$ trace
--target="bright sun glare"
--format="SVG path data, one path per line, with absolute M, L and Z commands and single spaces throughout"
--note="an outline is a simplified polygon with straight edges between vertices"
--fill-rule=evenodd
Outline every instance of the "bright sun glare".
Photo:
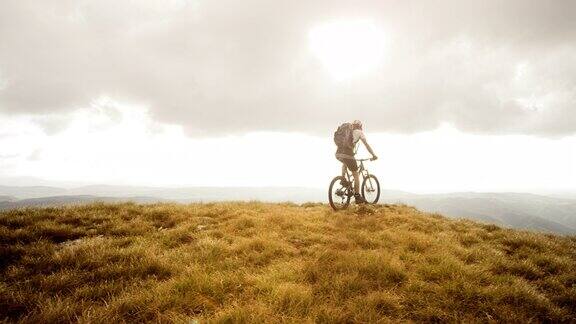
M 382 29 L 371 20 L 349 20 L 347 21 L 338 21 L 322 24 L 312 29 L 309 34 L 309 45 L 311 50 L 314 54 L 322 63 L 331 75 L 337 80 L 344 80 L 363 75 L 375 70 L 382 63 L 384 47 L 384 35 Z

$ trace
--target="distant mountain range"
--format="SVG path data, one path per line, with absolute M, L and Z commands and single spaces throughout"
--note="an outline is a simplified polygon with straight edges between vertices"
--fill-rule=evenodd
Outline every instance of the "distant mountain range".
M 275 202 L 291 201 L 296 203 L 309 202 L 327 202 L 327 190 L 311 188 L 285 187 L 203 187 L 169 188 L 126 186 L 94 185 L 69 189 L 46 186 L 0 186 L 0 210 L 4 210 L 32 206 L 44 206 L 101 201 L 107 202 L 130 201 L 141 203 L 148 203 L 172 201 L 184 203 L 234 200 L 238 201 L 255 200 Z M 428 212 L 435 212 L 451 217 L 462 217 L 517 228 L 574 235 L 576 231 L 576 198 L 553 197 L 524 193 L 460 193 L 438 194 L 416 194 L 399 191 L 382 191 L 380 203 L 403 203 Z
M 572 199 L 555 198 L 537 195 L 521 193 L 454 193 L 452 194 L 422 195 L 415 195 L 398 200 L 425 211 L 434 212 L 453 217 L 463 217 L 487 222 L 500 224 L 515 228 L 531 229 L 566 234 L 576 234 L 576 200 Z

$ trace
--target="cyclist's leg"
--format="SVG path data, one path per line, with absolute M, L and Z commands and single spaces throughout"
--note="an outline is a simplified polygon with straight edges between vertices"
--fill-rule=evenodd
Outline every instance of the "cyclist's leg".
M 356 171 L 352 171 L 352 172 L 354 179 L 354 190 L 357 195 L 360 192 L 359 187 L 359 175 L 358 170 L 354 170 Z
M 357 163 L 354 159 L 346 160 L 348 169 L 351 171 L 354 179 L 354 190 L 356 203 L 364 203 L 365 201 L 360 194 L 360 180 Z
M 342 177 L 346 178 L 346 176 L 347 168 L 345 163 L 342 163 L 342 169 L 341 167 Z
M 354 189 L 356 194 L 360 193 L 359 192 L 359 179 L 358 166 L 356 160 L 352 159 L 341 159 L 342 164 L 343 162 L 342 172 L 345 173 L 347 169 L 351 171 L 354 179 Z

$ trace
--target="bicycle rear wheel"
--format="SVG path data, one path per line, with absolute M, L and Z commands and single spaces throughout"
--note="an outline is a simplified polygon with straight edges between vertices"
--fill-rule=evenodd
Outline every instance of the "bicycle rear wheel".
M 380 187 L 378 179 L 374 175 L 370 175 L 364 179 L 361 188 L 362 197 L 370 204 L 375 204 L 378 202 L 380 195 Z
M 336 211 L 344 209 L 348 207 L 352 195 L 350 189 L 351 191 L 350 185 L 346 186 L 343 186 L 342 183 L 347 183 L 347 180 L 341 176 L 337 176 L 332 180 L 330 184 L 328 193 L 330 206 Z

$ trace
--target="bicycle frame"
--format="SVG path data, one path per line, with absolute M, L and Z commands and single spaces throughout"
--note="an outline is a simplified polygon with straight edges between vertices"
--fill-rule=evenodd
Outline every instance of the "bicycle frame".
M 334 177 L 330 183 L 328 192 L 329 196 L 329 203 L 335 211 L 347 208 L 350 203 L 350 200 L 354 195 L 356 203 L 366 203 L 373 204 L 377 203 L 380 195 L 380 187 L 378 179 L 365 168 L 364 161 L 373 160 L 371 159 L 355 159 L 358 164 L 358 173 L 362 180 L 357 192 L 354 187 L 353 174 L 343 163 L 343 169 L 344 173 L 339 176 Z M 359 198 L 364 198 L 359 200 Z
M 361 179 L 358 180 L 365 179 L 366 179 L 370 176 L 369 172 L 364 166 L 363 162 L 365 161 L 369 161 L 371 159 L 356 159 L 357 162 L 359 162 L 358 173 Z M 347 181 L 351 184 L 353 183 L 353 176 L 351 171 L 347 168 L 346 171 L 346 177 Z M 372 184 L 370 181 L 370 185 L 372 188 Z M 359 182 L 362 183 L 362 181 Z

